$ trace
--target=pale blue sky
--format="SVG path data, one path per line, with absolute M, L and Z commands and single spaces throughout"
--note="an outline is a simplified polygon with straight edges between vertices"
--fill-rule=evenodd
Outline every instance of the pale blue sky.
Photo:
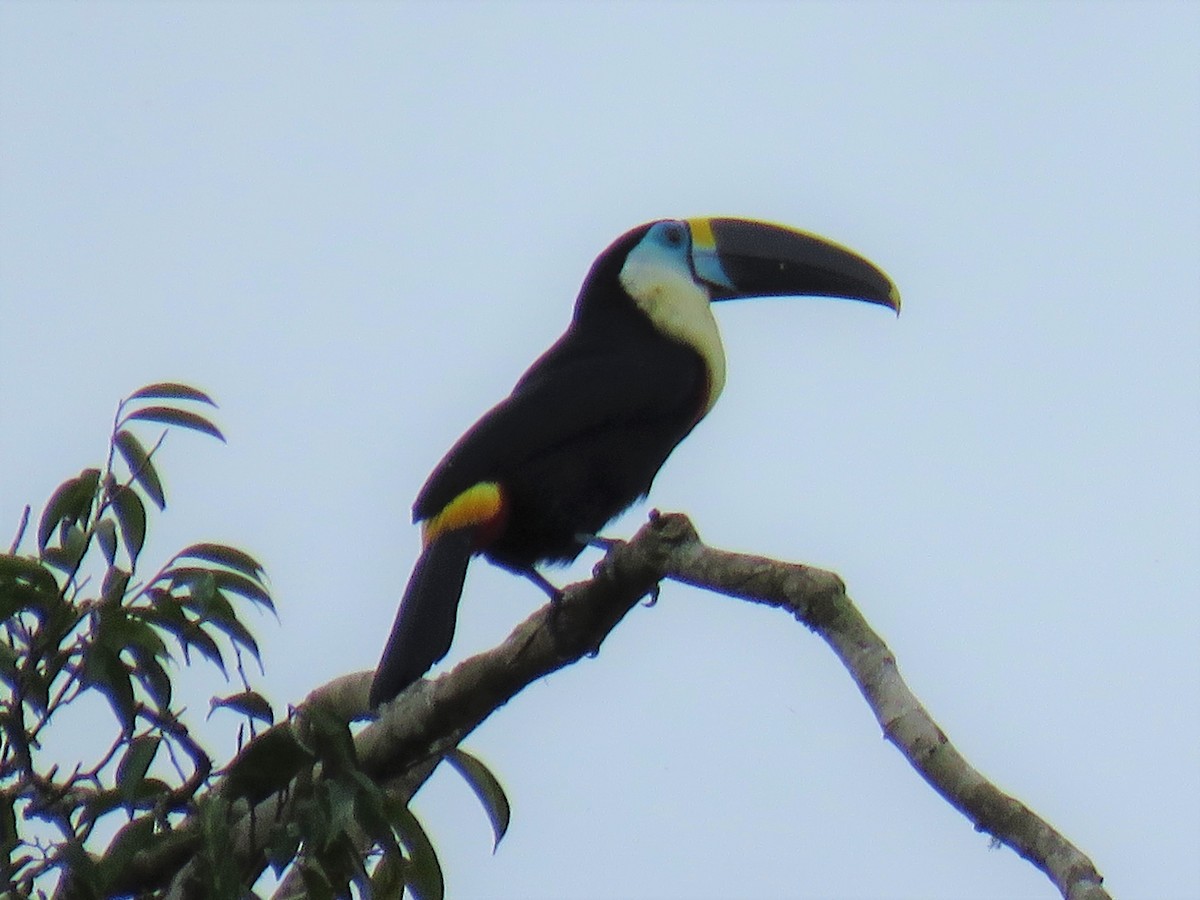
M 202 538 L 240 543 L 267 563 L 282 619 L 260 621 L 268 694 L 282 707 L 333 676 L 374 666 L 417 546 L 408 505 L 441 453 L 565 327 L 579 282 L 596 254 L 623 230 L 650 218 L 718 213 L 774 219 L 827 234 L 867 255 L 894 276 L 906 301 L 900 320 L 865 305 L 801 299 L 721 306 L 730 378 L 721 402 L 663 469 L 650 503 L 690 513 L 710 543 L 836 568 L 950 738 L 982 771 L 1047 817 L 1090 854 L 1122 898 L 1183 898 L 1200 877 L 1200 474 L 1200 57 L 1200 7 L 1187 3 L 520 4 L 22 4 L 0 3 L 0 523 L 9 522 L 102 452 L 116 400 L 151 380 L 184 379 L 215 394 L 228 447 L 187 435 L 169 438 L 162 459 L 170 504 L 150 553 Z M 1054 897 L 1051 884 L 1009 850 L 994 850 L 905 766 L 826 647 L 783 615 L 667 584 L 656 608 L 635 610 L 593 659 L 528 689 L 467 742 L 507 784 L 515 810 L 511 832 L 493 857 L 485 818 L 455 775 L 438 776 L 418 803 L 444 858 L 451 897 Z M 469 581 L 450 663 L 499 640 L 543 598 L 526 583 L 479 565 Z M 608 529 L 626 535 L 646 516 L 643 506 Z

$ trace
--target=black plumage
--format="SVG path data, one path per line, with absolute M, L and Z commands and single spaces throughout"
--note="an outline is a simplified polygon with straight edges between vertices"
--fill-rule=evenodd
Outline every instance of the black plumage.
M 651 222 L 621 236 L 596 260 L 582 286 L 568 330 L 523 375 L 509 394 L 461 437 L 430 475 L 414 503 L 414 519 L 425 524 L 425 546 L 411 576 L 370 692 L 372 706 L 394 697 L 449 650 L 468 560 L 477 553 L 510 570 L 532 574 L 539 563 L 572 561 L 583 550 L 586 538 L 647 493 L 666 458 L 711 407 L 724 379 L 724 359 L 708 300 L 807 292 L 853 297 L 898 308 L 894 287 L 872 264 L 825 240 L 775 225 L 728 219 Z M 718 257 L 723 234 L 732 250 L 727 258 Z M 744 288 L 726 274 L 727 266 L 745 280 Z M 481 502 L 462 503 L 479 493 Z

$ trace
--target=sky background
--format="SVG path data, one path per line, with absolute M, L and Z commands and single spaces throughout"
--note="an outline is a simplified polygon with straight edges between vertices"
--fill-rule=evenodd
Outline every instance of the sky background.
M 0 6 L 0 517 L 5 536 L 64 479 L 101 460 L 117 400 L 147 382 L 182 379 L 214 394 L 228 446 L 188 433 L 170 436 L 159 460 L 170 501 L 146 551 L 160 559 L 196 539 L 226 540 L 258 554 L 268 569 L 281 617 L 256 620 L 267 673 L 258 682 L 281 709 L 332 677 L 375 665 L 418 546 L 409 504 L 441 454 L 565 327 L 581 277 L 617 234 L 650 218 L 718 214 L 768 218 L 823 233 L 867 255 L 895 278 L 906 304 L 898 321 L 876 306 L 810 299 L 723 304 L 718 311 L 730 369 L 724 397 L 660 473 L 649 504 L 689 513 L 710 544 L 833 568 L 893 651 L 908 682 L 966 757 L 1088 852 L 1120 898 L 1194 897 L 1200 873 L 1200 114 L 1200 5 L 1181 3 L 42 4 L 3 2 Z M 1008 849 L 994 849 L 907 768 L 826 646 L 785 615 L 668 583 L 657 606 L 635 610 L 592 658 L 530 687 L 466 741 L 495 770 L 513 801 L 513 827 L 494 856 L 486 817 L 457 775 L 441 772 L 417 800 L 457 898 L 722 897 L 871 898 L 1056 897 L 1050 882 Z M 450 664 L 497 642 L 543 599 L 528 583 L 479 564 L 469 578 Z M 213 673 L 197 669 L 192 706 L 201 719 Z M 606 529 L 622 537 L 644 522 L 647 504 Z M 204 728 L 221 747 L 231 723 L 216 718 Z

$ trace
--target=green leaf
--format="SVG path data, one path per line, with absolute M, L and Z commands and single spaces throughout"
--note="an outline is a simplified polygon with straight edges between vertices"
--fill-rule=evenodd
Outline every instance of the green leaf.
M 160 588 L 151 588 L 146 591 L 146 596 L 151 602 L 147 605 L 139 603 L 130 608 L 141 619 L 172 634 L 178 634 L 190 628 L 192 624 L 184 613 L 180 599 Z
M 111 488 L 111 496 L 112 506 L 123 536 L 126 551 L 130 558 L 131 563 L 135 562 L 144 545 L 146 533 L 146 514 L 144 505 L 136 493 L 127 487 L 117 486 Z
M 354 801 L 358 786 L 352 780 L 324 778 L 317 784 L 317 795 L 322 801 L 328 817 L 323 826 L 328 829 L 326 843 L 332 843 L 332 838 L 344 833 L 354 825 Z
M 199 625 L 192 623 L 185 632 L 176 634 L 183 645 L 186 660 L 190 649 L 194 647 L 209 661 L 219 669 L 223 674 L 227 674 L 224 658 L 216 641 Z
M 240 693 L 224 697 L 214 697 L 210 702 L 211 709 L 224 708 L 233 710 L 255 720 L 261 721 L 269 726 L 274 723 L 274 714 L 269 702 L 260 694 L 254 691 L 245 691 Z
M 190 663 L 190 650 L 193 646 L 206 658 L 225 673 L 225 667 L 223 657 L 217 644 L 212 637 L 203 631 L 199 623 L 188 618 L 184 610 L 191 606 L 191 597 L 180 598 L 161 588 L 149 588 L 146 593 L 151 601 L 150 605 L 136 605 L 132 611 L 140 619 L 175 636 L 184 653 L 185 659 Z
M 46 547 L 42 552 L 42 559 L 48 564 L 69 575 L 76 572 L 88 545 L 87 537 L 78 524 L 64 521 L 60 530 L 61 534 L 59 546 Z
M 214 589 L 233 592 L 260 604 L 273 611 L 274 607 L 269 595 L 261 585 L 239 573 L 223 569 L 193 566 L 178 566 L 164 572 L 164 576 L 170 578 L 174 583 L 191 586 L 194 594 L 200 594 L 198 586 L 207 578 L 211 578 Z
M 511 811 L 509 802 L 500 782 L 487 766 L 477 758 L 459 748 L 449 750 L 444 759 L 458 771 L 479 799 L 492 824 L 495 839 L 494 851 L 504 836 L 509 825 Z
M 88 684 L 96 689 L 106 697 L 124 731 L 129 734 L 133 728 L 135 717 L 135 700 L 131 677 L 125 665 L 114 651 L 104 644 L 97 642 L 85 651 L 85 671 Z
M 102 888 L 104 895 L 108 893 L 103 887 L 127 872 L 130 863 L 137 854 L 146 852 L 154 842 L 154 832 L 155 816 L 147 814 L 130 821 L 118 831 L 108 846 L 102 858 L 97 861 L 96 871 L 93 877 L 95 885 Z
M 101 589 L 101 596 L 106 602 L 119 604 L 124 596 L 132 574 L 118 567 L 110 565 L 105 575 Z
M 137 651 L 152 658 L 169 658 L 166 646 L 158 632 L 140 615 L 140 611 L 114 604 L 110 604 L 100 608 L 96 639 L 102 642 L 115 652 L 119 653 L 126 650 Z
M 171 703 L 173 687 L 169 676 L 156 657 L 144 647 L 135 644 L 127 648 L 134 658 L 133 675 L 149 696 L 149 702 L 156 711 L 166 712 Z
M 315 755 L 322 764 L 327 778 L 336 778 L 347 772 L 353 772 L 359 769 L 354 741 L 347 722 L 319 704 L 308 709 L 298 723 L 297 735 L 303 746 Z
M 165 509 L 165 496 L 161 482 L 148 453 L 134 435 L 126 429 L 122 429 L 114 436 L 114 444 L 125 460 L 133 477 L 155 504 L 161 509 Z
M 100 867 L 78 839 L 68 838 L 56 848 L 60 856 L 66 863 L 63 869 L 71 873 L 71 900 L 100 900 L 104 895 L 104 883 L 108 876 Z
M 113 686 L 121 692 L 116 699 L 123 702 L 125 680 L 129 682 L 129 693 L 133 692 L 132 684 L 134 680 L 141 686 L 155 706 L 160 709 L 169 704 L 172 690 L 170 680 L 159 660 L 171 657 L 162 637 L 140 614 L 141 610 L 132 610 L 116 604 L 110 604 L 99 607 L 93 650 L 102 647 L 121 664 L 123 674 L 122 683 Z M 121 657 L 126 653 L 132 660 L 131 664 Z
M 55 577 L 36 560 L 25 556 L 0 554 L 0 589 L 12 583 L 22 583 L 30 587 L 54 593 L 58 593 L 58 585 Z
M 140 420 L 157 422 L 163 424 L 182 427 L 206 433 L 224 442 L 225 438 L 218 428 L 206 418 L 190 411 L 169 407 L 154 406 L 137 410 L 125 416 L 123 423 L 132 420 Z
M 365 836 L 380 847 L 385 855 L 393 850 L 399 855 L 400 849 L 395 839 L 390 818 L 390 800 L 386 792 L 381 786 L 360 770 L 352 773 L 352 777 L 357 786 L 355 801 L 355 811 L 356 819 Z
M 175 567 L 165 571 L 162 577 L 170 583 L 172 592 L 177 592 L 181 588 L 185 588 L 188 593 L 180 598 L 184 604 L 202 613 L 206 612 L 217 592 L 216 580 L 212 570 L 202 567 Z
M 199 559 L 220 564 L 262 582 L 263 567 L 257 560 L 245 552 L 230 546 L 212 543 L 198 543 L 190 546 L 177 554 L 176 559 L 188 558 Z
M 109 565 L 113 565 L 115 561 L 117 545 L 116 524 L 111 518 L 104 517 L 94 526 L 94 533 L 100 545 L 103 554 Z
M 372 896 L 386 898 L 401 898 L 406 881 L 405 876 L 405 862 L 398 852 L 385 851 L 382 857 L 372 873 L 371 878 Z
M 212 571 L 219 589 L 234 592 L 263 606 L 274 612 L 274 605 L 267 591 L 256 582 L 238 573 L 213 569 Z
M 61 484 L 50 497 L 39 522 L 38 533 L 38 548 L 44 550 L 51 535 L 60 522 L 78 522 L 86 519 L 97 490 L 100 473 L 98 469 L 90 468 L 83 470 L 77 478 L 71 479 Z
M 38 561 L 28 557 L 4 554 L 0 554 L 0 621 L 7 619 L 24 609 L 46 610 L 60 601 L 59 589 L 55 576 Z
M 127 809 L 132 810 L 133 799 L 138 795 L 140 786 L 145 777 L 161 743 L 161 738 L 150 735 L 143 735 L 131 740 L 117 768 L 116 782 Z
M 7 642 L 0 642 L 0 680 L 11 686 L 13 685 L 13 677 L 17 671 L 19 663 L 22 658 Z M 0 859 L 6 854 L 0 849 Z
M 406 873 L 407 886 L 417 900 L 444 900 L 444 877 L 433 845 L 414 814 L 401 801 L 397 800 L 393 804 L 391 817 L 398 839 L 407 848 L 409 864 Z
M 247 650 L 261 667 L 261 653 L 257 642 L 251 632 L 237 619 L 235 618 L 227 622 L 214 626 L 223 632 L 227 638 Z
M 199 618 L 197 622 L 210 626 L 224 634 L 232 641 L 247 648 L 261 664 L 261 659 L 257 641 L 239 618 L 229 598 L 217 586 L 218 576 L 233 576 L 233 573 L 194 567 L 179 567 L 164 573 L 177 585 L 187 586 L 189 593 L 180 598 L 181 607 L 194 611 Z
M 249 742 L 226 770 L 222 792 L 230 801 L 243 797 L 252 804 L 256 804 L 274 792 L 282 790 L 296 777 L 313 766 L 315 759 L 298 741 L 290 725 L 286 724 L 267 730 Z
M 304 896 L 312 900 L 334 900 L 336 895 L 331 881 L 318 860 L 307 856 L 298 861 L 301 873 L 301 877 L 305 890 Z
M 0 859 L 10 860 L 12 852 L 17 848 L 20 838 L 17 828 L 15 808 L 15 795 L 7 791 L 0 791 Z
M 271 829 L 268 846 L 266 847 L 267 859 L 277 878 L 282 875 L 284 870 L 296 856 L 301 842 L 301 830 L 294 822 L 286 821 Z
M 215 407 L 216 403 L 205 393 L 186 384 L 179 383 L 163 382 L 142 387 L 130 395 L 128 400 L 145 399 L 175 399 L 190 400 L 207 404 Z
M 210 793 L 200 805 L 196 816 L 199 820 L 201 841 L 197 856 L 197 873 L 204 887 L 202 891 L 184 891 L 185 896 L 200 896 L 218 898 L 237 898 L 252 896 L 240 882 L 238 861 L 235 855 L 231 825 L 235 818 L 226 800 L 220 796 L 214 796 Z
M 170 580 L 173 590 L 185 608 L 190 608 L 207 618 L 211 615 L 223 618 L 236 617 L 227 598 L 218 595 L 217 582 L 213 570 L 200 567 L 176 567 L 165 572 L 163 576 Z

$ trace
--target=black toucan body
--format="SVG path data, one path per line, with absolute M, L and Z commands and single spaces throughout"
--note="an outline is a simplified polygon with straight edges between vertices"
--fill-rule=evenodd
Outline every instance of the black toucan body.
M 371 706 L 390 700 L 427 671 L 449 650 L 468 561 L 476 553 L 503 567 L 536 577 L 537 563 L 573 561 L 592 534 L 648 492 L 662 463 L 714 404 L 725 382 L 724 354 L 710 302 L 727 299 L 774 296 L 827 296 L 862 300 L 899 310 L 899 295 L 887 276 L 865 259 L 823 238 L 777 225 L 731 218 L 700 218 L 647 223 L 618 238 L 594 263 L 580 291 L 568 331 L 519 379 L 511 394 L 480 419 L 449 451 L 430 476 L 414 503 L 414 519 L 423 525 L 423 549 L 409 581 L 371 689 Z

